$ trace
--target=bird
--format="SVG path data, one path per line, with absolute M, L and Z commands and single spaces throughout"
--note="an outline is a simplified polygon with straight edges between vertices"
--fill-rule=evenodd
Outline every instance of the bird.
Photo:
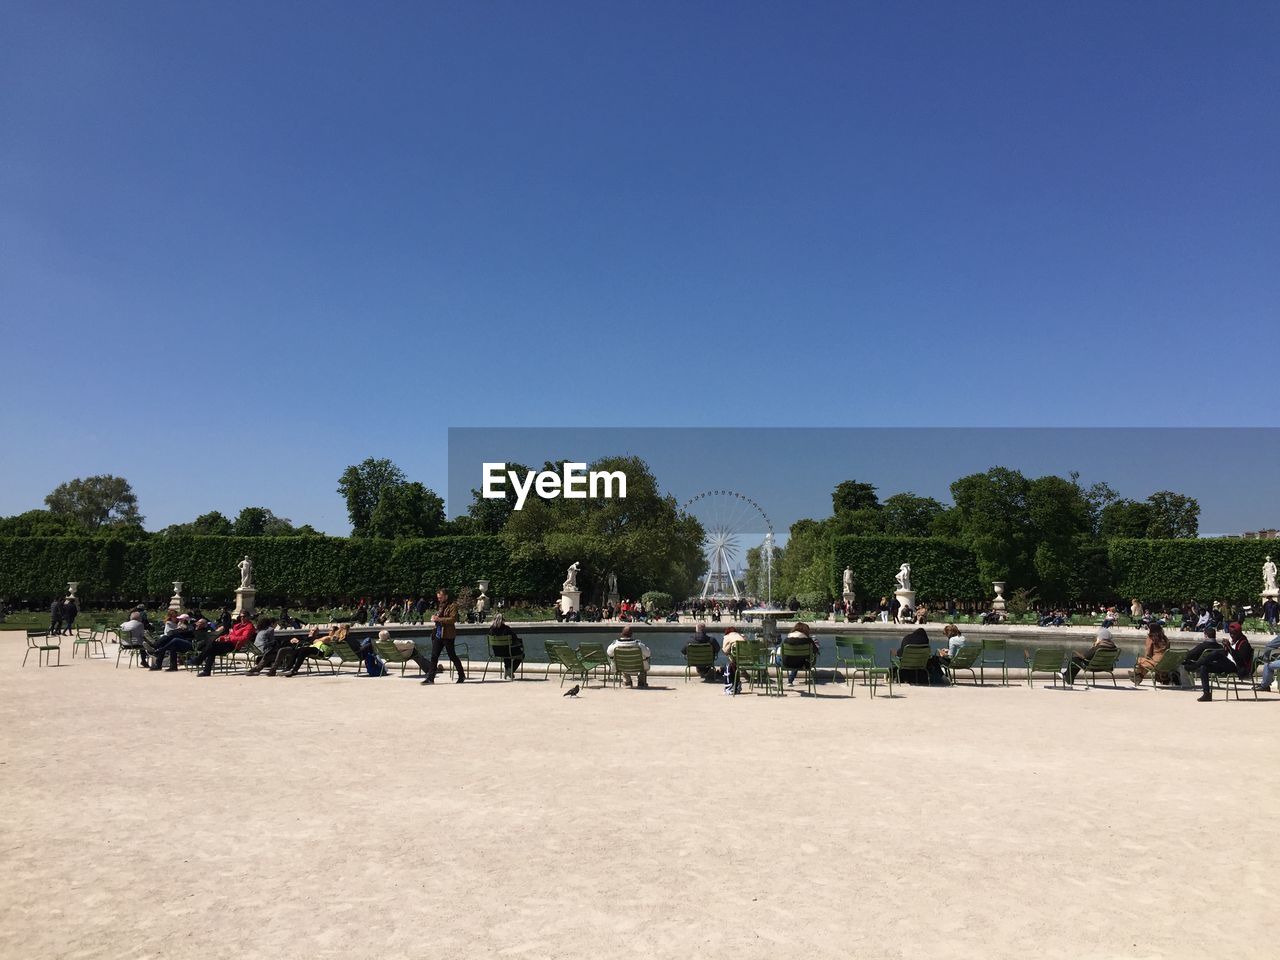
M 580 685 L 576 684 L 563 694 L 563 696 L 568 697 L 576 697 L 580 692 Z

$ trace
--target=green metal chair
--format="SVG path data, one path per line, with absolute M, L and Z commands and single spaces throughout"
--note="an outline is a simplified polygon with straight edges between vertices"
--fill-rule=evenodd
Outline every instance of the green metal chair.
M 341 674 L 342 668 L 350 664 L 355 664 L 357 675 L 364 669 L 363 660 L 350 646 L 344 639 L 331 644 L 331 657 L 337 657 L 339 662 L 336 666 L 336 673 Z
M 621 685 L 624 676 L 631 675 L 639 677 L 644 676 L 644 658 L 643 651 L 637 647 L 626 647 L 620 646 L 615 648 L 613 670 L 612 674 L 615 685 Z M 581 647 L 578 652 L 581 656 Z
M 739 684 L 745 678 L 752 693 L 758 685 L 764 685 L 766 695 L 772 694 L 773 676 L 769 662 L 769 648 L 764 642 L 757 640 L 743 640 L 738 642 L 734 648 L 733 661 L 736 667 Z
M 127 633 L 120 633 L 118 641 L 118 651 L 116 667 L 118 669 L 121 657 L 127 655 L 126 666 L 131 669 L 135 658 L 140 659 L 141 654 L 145 653 L 147 649 L 144 644 L 132 642 Z
M 1180 676 L 1180 668 L 1186 656 L 1189 651 L 1168 649 L 1155 664 L 1151 672 L 1152 689 L 1158 689 L 1160 685 L 1156 680 L 1160 674 L 1170 674 L 1176 677 Z
M 503 679 L 510 679 L 515 680 L 515 676 L 507 677 L 506 666 L 506 661 L 512 658 L 512 649 L 514 645 L 514 640 L 510 634 L 496 636 L 491 634 L 486 636 L 486 649 L 487 655 L 481 678 L 482 683 L 487 676 L 488 667 L 492 664 L 496 664 L 499 668 Z M 518 669 L 523 675 L 523 662 Z
M 783 694 L 783 673 L 794 669 L 798 672 L 804 671 L 806 678 L 806 689 L 812 694 L 816 694 L 814 671 L 816 663 L 816 653 L 811 642 L 804 641 L 788 641 L 784 640 L 781 645 L 780 654 L 776 667 L 777 673 L 777 683 L 780 694 Z M 789 660 L 799 658 L 804 659 L 804 665 L 797 667 L 788 667 L 783 665 Z
M 983 648 L 983 642 L 967 640 L 964 645 L 958 648 L 953 656 L 942 658 L 943 664 L 951 684 L 956 685 L 956 671 L 968 670 L 975 684 L 979 683 L 975 667 L 980 666 L 979 661 Z
M 686 661 L 685 674 L 685 679 L 688 683 L 692 671 L 709 669 L 714 666 L 716 655 L 715 647 L 710 642 L 691 642 L 686 647 L 685 657 Z
M 587 665 L 583 663 L 577 651 L 567 644 L 553 642 L 546 645 L 547 653 L 561 668 L 561 688 L 566 679 L 573 678 L 580 680 L 585 685 L 589 684 L 590 670 Z
M 1034 673 L 1052 673 L 1054 677 L 1053 686 L 1057 687 L 1059 681 L 1062 677 L 1062 672 L 1066 656 L 1066 651 L 1060 647 L 1037 648 L 1033 653 L 1029 650 L 1025 651 L 1027 663 L 1027 681 L 1029 686 L 1034 687 Z
M 36 651 L 38 666 L 46 665 L 52 652 L 57 652 L 57 665 L 60 666 L 60 639 L 50 636 L 47 630 L 29 630 L 25 631 L 26 635 L 27 647 L 23 662 L 24 668 L 31 651 Z
M 603 682 L 608 683 L 611 668 L 606 646 L 598 642 L 580 642 L 577 648 L 577 654 L 589 673 L 599 671 L 603 673 Z
M 1260 664 L 1256 656 L 1253 661 L 1252 667 L 1247 676 L 1241 677 L 1234 673 L 1210 674 L 1211 684 L 1226 691 L 1225 699 L 1229 700 L 1231 692 L 1235 691 L 1236 699 L 1240 700 L 1239 690 L 1242 686 L 1251 692 L 1255 701 L 1257 700 L 1257 685 L 1255 681 L 1255 676 Z
M 872 698 L 875 697 L 878 680 L 883 677 L 888 683 L 890 696 L 892 696 L 893 677 L 892 668 L 876 665 L 874 659 L 874 644 L 870 641 L 852 641 L 851 648 L 846 654 L 846 671 L 852 698 L 858 674 L 862 674 L 864 685 L 869 687 Z
M 892 695 L 892 682 L 896 671 L 897 682 L 902 683 L 901 670 L 918 670 L 924 672 L 926 677 L 926 685 L 928 685 L 928 677 L 927 670 L 929 658 L 933 655 L 930 646 L 923 644 L 914 644 L 906 647 L 901 655 L 891 655 L 890 686 L 890 695 Z
M 860 656 L 859 641 L 845 637 L 839 636 L 834 639 L 834 656 L 836 677 L 843 682 L 847 678 L 848 674 L 856 672 L 862 665 L 859 661 Z
M 837 665 L 848 675 L 851 690 L 860 672 L 865 686 L 870 686 L 874 690 L 878 676 L 887 676 L 888 667 L 876 667 L 874 642 L 867 640 L 837 640 Z
M 1108 673 L 1113 681 L 1113 687 L 1118 687 L 1114 673 L 1120 653 L 1119 650 L 1100 649 L 1095 651 L 1084 665 L 1079 668 L 1077 675 L 1081 673 L 1087 673 L 1091 675 L 1092 685 L 1096 686 L 1097 682 L 1096 678 L 1098 673 Z
M 77 648 L 84 646 L 86 658 L 92 657 L 92 646 L 97 645 L 102 659 L 107 657 L 102 637 L 93 628 L 78 628 L 73 639 L 72 654 L 74 660 Z
M 545 640 L 543 641 L 546 658 L 546 666 L 544 672 L 544 679 L 549 679 L 549 675 L 551 667 L 562 662 L 553 654 L 553 648 L 559 646 L 565 646 L 561 641 Z
M 998 668 L 1003 686 L 1009 684 L 1009 673 L 1007 657 L 1007 639 L 998 639 L 984 638 L 982 642 L 983 655 L 978 664 L 979 668 L 979 682 L 985 684 L 985 668 L 989 666 Z
M 404 676 L 408 663 L 413 662 L 413 657 L 417 650 L 416 646 L 412 649 L 403 650 L 392 641 L 375 640 L 374 649 L 377 655 L 383 659 L 389 665 L 398 663 L 401 667 L 401 676 Z M 390 672 L 386 671 L 384 676 Z

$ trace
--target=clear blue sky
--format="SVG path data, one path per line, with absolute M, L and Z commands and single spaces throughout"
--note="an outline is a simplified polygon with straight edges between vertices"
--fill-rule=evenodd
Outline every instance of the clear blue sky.
M 400 3 L 69 3 L 10 0 L 0 8 L 0 316 L 6 357 L 0 514 L 36 507 L 58 481 L 102 471 L 129 477 L 152 527 L 253 503 L 338 533 L 346 524 L 334 483 L 343 466 L 369 455 L 388 456 L 443 493 L 448 425 L 1276 425 L 1276 313 L 1280 298 L 1280 4 L 1258 3 Z

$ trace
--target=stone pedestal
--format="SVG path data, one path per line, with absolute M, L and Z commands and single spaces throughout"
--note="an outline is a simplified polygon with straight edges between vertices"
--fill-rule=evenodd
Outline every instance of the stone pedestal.
M 995 593 L 995 597 L 992 603 L 992 610 L 1002 612 L 1006 610 L 1006 600 L 1004 596 L 1004 590 L 1007 582 L 999 581 L 1001 582 L 993 582 L 993 588 Z
M 173 595 L 170 599 L 168 609 L 172 611 L 182 611 L 184 603 L 181 593 L 183 585 L 181 581 L 173 582 Z
M 76 593 L 79 583 L 78 581 L 67 582 L 68 595 L 68 599 L 77 600 Z
M 612 606 L 616 612 L 620 604 L 620 595 L 616 592 L 610 592 L 607 597 L 607 604 Z
M 895 596 L 898 600 L 900 605 L 899 612 L 899 616 L 901 616 L 901 609 L 907 607 L 911 608 L 914 611 L 916 607 L 915 597 L 916 597 L 915 591 L 911 590 L 899 589 L 895 591 Z
M 487 595 L 487 591 L 490 581 L 486 580 L 478 580 L 479 595 L 475 601 L 475 610 L 478 616 L 483 618 L 489 609 L 490 603 L 490 599 Z
M 236 604 L 233 612 L 238 615 L 242 613 L 252 616 L 256 610 L 255 602 L 256 598 L 256 590 L 252 588 L 241 588 L 236 590 Z
M 559 603 L 562 613 L 567 615 L 572 612 L 580 611 L 581 591 L 574 589 L 564 589 Z

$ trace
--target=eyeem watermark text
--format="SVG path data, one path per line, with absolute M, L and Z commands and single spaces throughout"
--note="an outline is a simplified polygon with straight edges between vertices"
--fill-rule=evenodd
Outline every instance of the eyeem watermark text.
M 507 497 L 506 488 L 508 481 L 516 494 L 515 510 L 522 510 L 532 489 L 541 499 L 602 499 L 626 499 L 626 474 L 622 471 L 588 471 L 586 462 L 565 462 L 560 473 L 553 471 L 525 471 L 523 479 L 517 471 L 508 470 L 506 462 L 484 462 L 483 467 L 482 497 L 486 499 L 499 499 Z

